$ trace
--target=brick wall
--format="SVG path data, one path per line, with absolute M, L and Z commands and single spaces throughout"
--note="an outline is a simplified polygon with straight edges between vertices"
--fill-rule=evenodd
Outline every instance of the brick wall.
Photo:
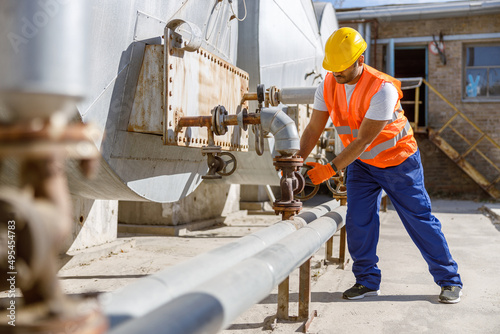
M 445 42 L 446 66 L 442 63 L 439 56 L 428 53 L 428 82 L 461 111 L 497 142 L 500 143 L 500 102 L 462 102 L 462 91 L 464 46 L 473 43 L 490 42 L 500 42 L 500 40 L 458 40 Z M 380 39 L 413 37 L 436 36 L 441 32 L 445 35 L 478 34 L 500 32 L 500 14 L 455 18 L 393 22 L 387 17 L 380 21 L 372 25 L 372 36 L 376 36 Z M 489 199 L 490 197 L 465 174 L 432 143 L 423 135 L 417 135 L 425 171 L 426 185 L 430 194 L 466 198 Z M 454 113 L 453 109 L 430 90 L 428 96 L 428 127 L 438 130 Z M 471 154 L 466 158 L 491 181 L 499 176 L 498 172 L 493 168 L 478 154 Z M 472 143 L 479 138 L 477 131 L 460 119 L 451 124 Z M 495 163 L 500 167 L 500 151 L 484 140 L 478 147 Z M 378 70 L 384 70 L 385 53 L 385 46 L 378 44 L 374 50 L 377 55 L 372 55 L 371 62 Z M 459 152 L 464 152 L 467 145 L 459 136 L 448 130 L 443 133 L 444 138 L 458 145 Z M 394 46 L 426 46 L 428 43 L 409 43 L 407 44 L 397 44 Z

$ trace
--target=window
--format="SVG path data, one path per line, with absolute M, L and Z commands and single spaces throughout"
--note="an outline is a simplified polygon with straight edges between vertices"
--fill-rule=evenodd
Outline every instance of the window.
M 465 63 L 464 80 L 464 100 L 500 100 L 500 45 L 481 45 L 479 46 L 467 46 L 465 52 L 466 59 Z

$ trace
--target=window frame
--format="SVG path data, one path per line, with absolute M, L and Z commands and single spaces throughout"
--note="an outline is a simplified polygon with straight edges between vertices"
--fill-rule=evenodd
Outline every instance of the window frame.
M 489 96 L 489 92 L 490 88 L 489 83 L 489 73 L 491 68 L 500 69 L 500 65 L 496 66 L 467 66 L 467 49 L 475 47 L 500 47 L 500 41 L 493 42 L 471 43 L 463 44 L 462 71 L 462 82 L 461 93 L 463 102 L 500 102 L 500 95 L 493 97 Z M 467 78 L 467 69 L 487 69 L 487 75 L 486 80 L 488 84 L 487 89 L 487 95 L 485 96 L 468 97 L 466 94 Z

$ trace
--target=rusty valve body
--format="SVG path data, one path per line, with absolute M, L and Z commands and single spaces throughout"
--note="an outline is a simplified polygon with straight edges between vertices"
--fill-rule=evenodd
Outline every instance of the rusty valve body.
M 281 199 L 274 202 L 273 204 L 273 208 L 276 214 L 281 214 L 283 220 L 288 220 L 294 215 L 299 213 L 302 208 L 302 201 L 294 199 L 294 195 L 303 191 L 305 184 L 304 178 L 299 171 L 303 164 L 303 159 L 297 156 L 287 157 L 280 156 L 273 159 L 274 163 L 273 164 L 277 171 L 282 171 L 282 177 L 280 182 L 281 194 Z
M 72 215 L 71 203 L 65 170 L 65 162 L 69 157 L 79 161 L 82 173 L 89 178 L 97 172 L 100 154 L 94 143 L 95 127 L 85 124 L 54 125 L 50 120 L 36 119 L 29 122 L 22 122 L 0 125 L 0 159 L 10 158 L 18 162 L 20 166 L 19 187 L 1 186 L 0 192 L 0 290 L 19 288 L 23 296 L 23 301 L 16 310 L 15 327 L 6 323 L 0 324 L 0 333 L 61 333 L 69 331 L 68 326 L 72 328 L 71 333 L 103 333 L 108 326 L 94 299 L 68 298 L 63 292 L 57 277 L 59 254 L 63 251 L 62 246 L 71 233 Z M 0 314 L 4 319 L 11 314 L 3 310 Z

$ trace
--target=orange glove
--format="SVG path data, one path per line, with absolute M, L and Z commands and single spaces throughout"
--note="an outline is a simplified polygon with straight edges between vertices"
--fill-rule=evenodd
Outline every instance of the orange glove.
M 313 162 L 307 162 L 306 165 L 311 166 L 314 168 L 310 170 L 307 173 L 314 185 L 317 185 L 329 179 L 336 174 L 331 165 L 329 164 L 323 165 L 319 163 Z

